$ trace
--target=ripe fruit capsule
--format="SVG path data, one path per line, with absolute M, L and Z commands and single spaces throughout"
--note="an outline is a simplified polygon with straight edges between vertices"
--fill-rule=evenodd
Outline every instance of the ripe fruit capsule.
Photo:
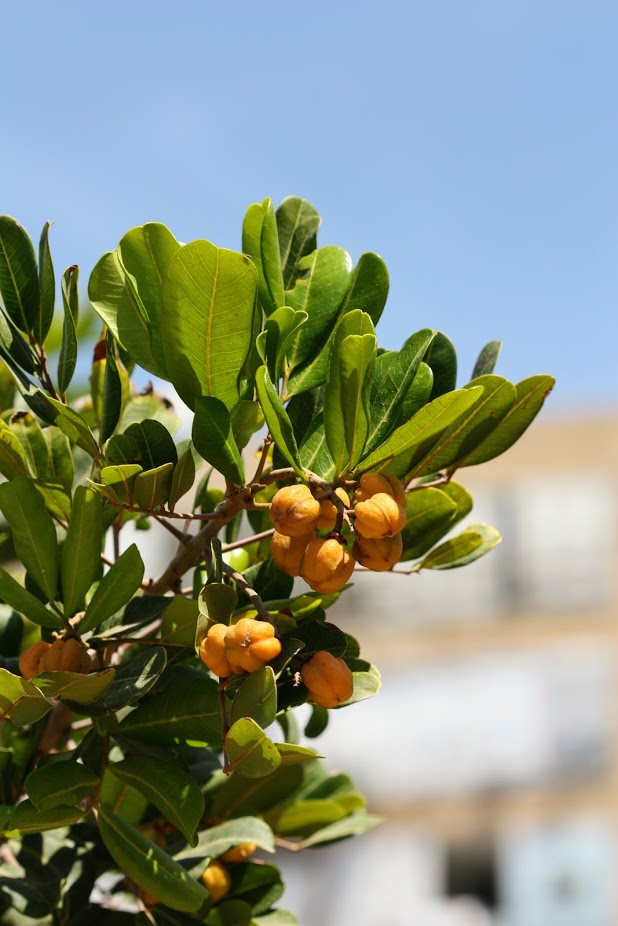
M 315 591 L 327 594 L 339 590 L 350 578 L 354 569 L 354 559 L 345 546 L 335 538 L 322 539 L 316 538 L 308 544 L 301 562 L 300 574 L 310 587 Z
M 255 842 L 245 842 L 234 847 L 221 856 L 221 861 L 227 863 L 238 863 L 244 861 L 255 853 L 257 846 Z
M 39 672 L 60 671 L 85 674 L 91 669 L 91 660 L 86 650 L 78 640 L 72 637 L 57 639 L 42 657 L 39 668 Z
M 209 628 L 207 635 L 201 642 L 199 654 L 200 658 L 213 673 L 219 677 L 226 678 L 233 674 L 233 670 L 226 656 L 225 642 L 224 641 L 225 635 L 229 629 L 227 625 L 220 623 L 216 623 Z
M 357 534 L 353 550 L 355 559 L 364 567 L 373 571 L 379 572 L 389 570 L 400 560 L 403 550 L 403 544 L 401 534 L 396 534 L 395 536 L 376 539 L 368 539 Z
M 302 483 L 280 489 L 273 498 L 269 512 L 269 516 L 273 525 L 278 532 L 287 536 L 294 537 L 305 535 L 314 529 L 320 515 L 320 504 L 312 495 L 308 487 Z
M 384 493 L 389 495 L 394 498 L 398 505 L 404 508 L 406 507 L 406 499 L 404 486 L 398 478 L 390 474 L 366 473 L 361 476 L 359 486 L 356 491 L 355 496 L 358 501 L 364 501 L 379 493 Z
M 334 502 L 329 499 L 323 499 L 320 503 L 320 516 L 317 523 L 317 528 L 325 530 L 333 530 L 336 525 L 338 511 Z M 350 500 L 348 494 L 343 488 L 340 487 L 335 490 L 335 493 L 344 504 L 347 509 L 350 505 Z
M 329 708 L 338 706 L 348 700 L 352 696 L 354 685 L 352 673 L 342 658 L 335 657 L 327 651 L 319 651 L 306 663 L 302 667 L 300 671 L 302 680 L 309 692 L 309 699 L 322 707 Z
M 262 621 L 251 618 L 241 618 L 237 623 L 227 628 L 224 640 L 227 660 L 235 671 L 239 668 L 248 672 L 253 672 L 262 668 L 279 654 L 281 650 L 281 642 L 274 637 L 275 630 L 273 625 L 266 621 Z
M 270 549 L 271 555 L 276 564 L 290 576 L 298 576 L 300 573 L 300 564 L 306 548 L 311 539 L 316 535 L 312 533 L 296 537 L 290 537 L 275 531 L 270 544 Z
M 216 860 L 209 864 L 202 874 L 201 877 L 202 882 L 209 892 L 212 902 L 216 903 L 221 899 L 229 892 L 231 885 L 231 878 L 228 872 L 224 866 L 220 861 Z
M 406 522 L 406 509 L 399 505 L 391 495 L 384 493 L 377 493 L 364 502 L 358 502 L 354 509 L 355 520 L 354 525 L 355 532 L 368 539 L 374 539 L 393 536 L 402 530 Z
M 50 643 L 43 641 L 38 641 L 23 652 L 19 658 L 19 670 L 23 678 L 28 680 L 38 675 L 40 671 L 45 671 L 39 668 L 41 659 L 51 647 Z

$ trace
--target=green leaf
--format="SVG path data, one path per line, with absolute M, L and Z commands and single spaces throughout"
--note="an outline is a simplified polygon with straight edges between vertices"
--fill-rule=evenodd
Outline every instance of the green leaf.
M 448 337 L 441 332 L 437 332 L 424 359 L 433 371 L 433 387 L 431 395 L 432 400 L 448 392 L 452 392 L 456 388 L 457 366 L 457 359 L 455 347 Z
M 231 417 L 234 440 L 239 449 L 244 448 L 255 433 L 263 427 L 264 423 L 264 418 L 261 407 L 257 401 L 249 400 L 241 400 L 233 409 Z
M 201 673 L 197 676 L 191 674 L 181 677 L 178 683 L 150 697 L 120 722 L 119 731 L 123 734 L 145 742 L 165 745 L 188 742 L 217 748 L 221 742 L 221 726 L 218 687 L 214 680 Z
M 327 650 L 335 656 L 340 658 L 345 653 L 347 646 L 347 637 L 336 625 L 322 621 L 310 620 L 302 623 L 293 630 L 293 638 L 304 643 L 303 658 L 307 659 L 322 650 Z
M 43 432 L 38 422 L 31 413 L 19 411 L 11 417 L 10 428 L 20 442 L 28 462 L 29 469 L 34 477 L 47 477 L 50 469 L 50 460 L 49 447 Z
M 28 475 L 28 465 L 25 452 L 23 447 L 16 435 L 2 419 L 0 419 L 0 472 L 6 479 L 10 480 L 17 476 L 24 475 Z
M 174 595 L 163 614 L 161 629 L 161 640 L 166 642 L 185 645 L 190 649 L 194 646 L 199 610 L 199 606 L 196 600 L 188 599 L 181 595 Z
M 11 371 L 13 375 L 21 384 L 24 389 L 29 390 L 33 387 L 32 381 L 23 372 L 33 374 L 40 369 L 40 364 L 32 348 L 27 342 L 10 319 L 0 309 L 0 355 L 6 365 Z
M 64 314 L 61 348 L 58 363 L 58 390 L 61 395 L 65 394 L 72 379 L 75 371 L 78 349 L 76 328 L 79 314 L 78 288 L 79 268 L 75 264 L 65 270 L 62 277 L 61 286 Z
M 425 362 L 421 362 L 415 376 L 403 401 L 400 420 L 404 422 L 409 420 L 429 402 L 433 386 L 433 373 L 431 369 Z
M 277 711 L 277 693 L 274 672 L 270 666 L 266 666 L 261 669 L 251 673 L 240 686 L 234 698 L 231 711 L 231 718 L 232 724 L 244 717 L 253 719 L 260 727 L 265 728 L 269 726 L 274 722 Z
M 370 666 L 369 671 L 353 671 L 353 679 L 354 683 L 353 694 L 345 703 L 339 706 L 342 708 L 374 696 L 379 692 L 381 685 L 381 677 L 379 672 L 375 666 Z
M 99 780 L 97 776 L 83 765 L 71 760 L 64 760 L 42 766 L 31 772 L 25 779 L 24 786 L 30 800 L 41 812 L 60 806 L 75 806 L 91 793 L 97 785 Z
M 265 323 L 264 342 L 264 360 L 267 364 L 273 382 L 278 382 L 283 375 L 290 373 L 291 367 L 288 358 L 293 347 L 293 343 L 300 327 L 308 317 L 306 312 L 297 311 L 287 306 L 282 306 L 272 313 Z
M 70 442 L 67 437 L 58 427 L 46 427 L 43 432 L 48 448 L 48 469 L 47 474 L 50 480 L 62 486 L 70 497 L 74 479 L 74 465 Z
M 359 309 L 368 314 L 375 327 L 381 316 L 387 299 L 389 288 L 389 277 L 386 265 L 378 255 L 372 252 L 365 252 L 361 256 L 353 271 L 348 289 L 340 311 L 340 317 L 349 312 Z
M 34 684 L 48 697 L 72 701 L 77 705 L 88 705 L 99 698 L 111 685 L 115 676 L 115 669 L 110 668 L 101 672 L 85 675 L 73 672 L 46 672 L 36 677 Z
M 61 579 L 65 614 L 71 616 L 77 612 L 83 603 L 86 593 L 99 572 L 100 564 L 102 529 L 102 518 L 101 501 L 96 492 L 83 486 L 78 486 L 75 491 L 68 530 L 62 552 L 61 565 Z
M 421 561 L 416 569 L 448 569 L 463 566 L 483 556 L 501 542 L 502 538 L 499 532 L 493 527 L 483 524 L 471 525 L 460 534 L 447 541 L 435 548 Z
M 299 476 L 304 479 L 304 472 L 300 463 L 298 449 L 291 422 L 271 381 L 266 366 L 261 366 L 257 371 L 255 376 L 257 393 L 270 433 L 274 440 L 278 450 Z
M 258 848 L 271 853 L 275 851 L 273 832 L 265 822 L 254 816 L 245 816 L 210 827 L 199 833 L 197 844 L 191 849 L 185 849 L 176 855 L 177 860 L 190 859 L 194 858 L 199 859 L 203 870 L 203 859 L 207 857 L 217 858 L 236 846 L 249 842 L 255 843 Z
M 230 895 L 243 901 L 247 904 L 254 914 L 262 913 L 268 911 L 284 892 L 284 888 L 279 869 L 270 864 L 251 860 L 245 864 L 232 866 L 230 870 L 232 881 Z
M 13 217 L 2 215 L 0 219 L 0 291 L 6 312 L 13 323 L 24 332 L 33 332 L 37 324 L 40 308 L 39 281 L 33 245 L 25 229 Z
M 522 435 L 535 418 L 553 387 L 555 382 L 554 378 L 544 375 L 538 375 L 525 379 L 516 385 L 516 399 L 495 430 L 478 446 L 469 453 L 461 465 L 466 466 L 476 465 L 495 458 L 511 447 Z
M 18 804 L 9 820 L 0 830 L 0 835 L 10 838 L 24 836 L 30 833 L 37 833 L 70 825 L 84 816 L 85 811 L 79 808 L 60 806 L 45 810 L 40 810 L 34 806 L 30 800 L 24 800 Z
M 484 375 L 493 373 L 497 361 L 501 350 L 502 344 L 501 340 L 495 340 L 487 343 L 481 351 L 475 363 L 471 379 L 475 379 Z
M 277 836 L 297 836 L 312 832 L 317 829 L 331 824 L 348 816 L 348 811 L 342 802 L 331 798 L 312 798 L 284 804 L 263 815 Z
M 134 486 L 136 478 L 143 471 L 141 464 L 123 464 L 111 466 L 101 468 L 101 478 L 103 485 L 112 491 L 112 498 L 129 505 L 134 505 Z
M 315 704 L 312 707 L 311 716 L 304 729 L 304 736 L 311 738 L 317 738 L 327 727 L 329 719 L 329 713 L 327 709 Z
M 261 267 L 270 298 L 270 304 L 276 309 L 285 304 L 284 288 L 280 256 L 277 224 L 273 207 L 272 201 L 268 198 L 262 202 L 263 216 L 260 238 Z M 264 306 L 265 311 L 269 314 L 268 307 Z
M 46 608 L 39 600 L 16 581 L 8 572 L 0 568 L 0 598 L 21 614 L 40 626 L 52 629 L 62 629 L 64 625 L 61 617 Z
M 302 840 L 298 845 L 299 850 L 322 844 L 329 843 L 345 838 L 361 835 L 382 822 L 382 817 L 361 812 L 352 814 L 334 823 L 324 827 Z
M 234 899 L 230 900 L 226 899 L 218 903 L 210 912 L 204 922 L 208 926 L 252 926 L 253 921 L 251 906 L 243 901 Z
M 434 337 L 434 332 L 430 329 L 423 329 L 410 337 L 400 351 L 386 351 L 377 357 L 373 370 L 369 403 L 370 421 L 366 444 L 369 453 L 380 445 L 396 427 L 411 416 L 404 417 L 404 404 L 413 384 L 420 364 Z
M 47 221 L 43 228 L 39 243 L 39 311 L 33 330 L 34 339 L 39 345 L 43 345 L 52 324 L 55 305 L 55 275 L 49 245 L 49 232 L 52 223 Z
M 16 554 L 27 570 L 50 601 L 54 600 L 57 587 L 58 565 L 58 550 L 54 523 L 32 481 L 28 477 L 20 476 L 7 483 L 0 485 L 0 508 L 11 529 Z
M 457 514 L 457 505 L 442 488 L 428 487 L 408 493 L 406 497 L 407 519 L 406 524 L 402 532 L 403 552 L 401 561 L 415 559 L 425 553 L 449 531 Z
M 211 583 L 204 586 L 200 592 L 198 601 L 200 613 L 209 618 L 213 622 L 228 623 L 236 607 L 238 600 L 237 592 L 232 586 L 221 583 Z
M 173 512 L 177 502 L 190 490 L 194 483 L 196 474 L 196 469 L 192 447 L 189 445 L 181 455 L 174 469 L 168 503 L 169 510 Z
M 116 349 L 112 334 L 108 331 L 106 335 L 105 349 L 106 353 L 102 401 L 102 409 L 100 431 L 100 441 L 102 446 L 113 433 L 119 421 L 122 407 L 122 383 L 116 356 Z
M 99 463 L 103 462 L 98 446 L 90 429 L 82 417 L 76 412 L 61 402 L 53 399 L 40 390 L 36 390 L 31 394 L 23 397 L 33 411 L 44 420 L 59 427 L 72 443 L 75 443 L 83 449 Z
M 230 729 L 225 740 L 225 746 L 228 759 L 228 769 L 246 778 L 259 778 L 269 774 L 281 764 L 281 757 L 274 744 L 266 735 L 258 724 L 252 719 L 243 717 L 235 722 Z
M 516 400 L 516 389 L 508 380 L 492 375 L 484 375 L 466 385 L 466 390 L 482 386 L 484 391 L 481 399 L 457 419 L 441 434 L 428 452 L 421 452 L 419 456 L 415 454 L 408 463 L 407 472 L 408 478 L 421 476 L 461 465 L 465 461 L 467 454 L 475 450 L 486 436 L 490 435 L 504 418 Z
M 293 765 L 313 759 L 324 757 L 309 748 L 289 743 L 275 743 L 275 746 L 281 757 L 281 765 L 286 766 Z
M 192 437 L 196 452 L 235 485 L 243 485 L 245 480 L 243 463 L 234 439 L 230 414 L 224 402 L 214 396 L 203 396 L 195 399 L 195 414 L 192 430 Z
M 141 647 L 139 652 L 130 659 L 126 659 L 116 668 L 115 677 L 109 687 L 100 697 L 88 704 L 88 715 L 93 715 L 113 713 L 137 702 L 150 691 L 166 667 L 167 659 L 164 647 L 160 646 L 154 646 L 147 648 Z
M 279 243 L 281 264 L 285 289 L 290 289 L 297 276 L 297 264 L 301 258 L 312 253 L 317 248 L 317 233 L 321 220 L 317 210 L 307 201 L 295 196 L 291 196 L 284 199 L 276 210 L 276 215 Z
M 379 472 L 388 468 L 389 472 L 404 475 L 408 469 L 407 464 L 415 449 L 423 442 L 433 437 L 446 428 L 457 418 L 481 398 L 483 390 L 480 386 L 472 389 L 463 389 L 448 393 L 435 399 L 418 412 L 412 419 L 394 431 L 387 440 L 361 461 L 360 465 L 356 467 L 356 474 L 368 471 Z
M 255 203 L 249 206 L 244 218 L 242 232 L 242 251 L 249 256 L 257 271 L 258 277 L 258 286 L 259 302 L 264 314 L 268 315 L 274 311 L 276 307 L 273 303 L 265 276 L 262 261 L 262 249 L 261 238 L 264 219 L 264 209 L 261 203 Z
M 131 544 L 120 556 L 103 577 L 87 607 L 85 614 L 80 624 L 80 633 L 95 629 L 100 623 L 113 615 L 119 610 L 130 600 L 140 587 L 144 573 L 144 565 L 136 544 Z
M 178 458 L 176 448 L 172 437 L 167 429 L 161 422 L 154 419 L 145 419 L 128 426 L 124 432 L 124 436 L 129 438 L 133 449 L 134 457 L 133 462 L 140 462 L 145 470 L 156 469 L 166 463 L 176 464 Z
M 0 668 L 0 719 L 10 719 L 12 723 L 18 726 L 34 723 L 50 711 L 51 705 L 37 688 L 30 682 L 9 672 L 5 669 Z
M 177 253 L 181 246 L 165 225 L 153 222 L 131 229 L 121 240 L 118 246 L 121 261 L 125 271 L 133 280 L 148 321 L 150 346 L 155 363 L 160 370 L 165 371 L 166 367 L 161 334 L 161 308 L 163 296 L 163 275 L 172 257 Z M 167 380 L 168 376 L 164 371 L 163 375 Z
M 174 463 L 165 463 L 158 467 L 138 474 L 133 485 L 133 496 L 135 505 L 151 511 L 163 506 L 170 493 L 173 475 Z
M 260 916 L 254 917 L 252 922 L 252 926 L 298 926 L 298 920 L 294 914 L 289 911 L 285 910 L 279 908 Z
M 247 256 L 219 248 L 206 241 L 196 241 L 180 248 L 168 265 L 163 280 L 163 301 L 161 309 L 161 333 L 166 362 L 171 380 L 183 400 L 192 410 L 199 395 L 213 396 L 232 409 L 239 399 L 238 378 L 252 345 L 253 318 L 258 282 L 256 268 Z
M 173 909 L 190 912 L 198 910 L 208 898 L 208 892 L 202 885 L 188 875 L 186 871 L 166 853 L 118 816 L 105 808 L 100 806 L 98 818 L 99 830 L 104 844 L 121 870 L 146 892 L 156 897 L 162 902 Z
M 194 834 L 204 812 L 204 798 L 198 786 L 187 771 L 175 763 L 162 761 L 151 756 L 132 755 L 120 762 L 113 764 L 112 768 L 114 775 L 126 782 L 148 798 L 169 821 L 181 831 L 190 844 L 195 844 Z

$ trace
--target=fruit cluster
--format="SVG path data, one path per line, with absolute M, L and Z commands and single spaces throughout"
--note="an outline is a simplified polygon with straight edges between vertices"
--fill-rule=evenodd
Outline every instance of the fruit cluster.
M 275 532 L 271 541 L 271 555 L 279 567 L 292 576 L 301 576 L 314 591 L 326 594 L 338 591 L 351 577 L 356 562 L 373 571 L 386 571 L 400 560 L 403 550 L 401 532 L 406 522 L 406 501 L 404 487 L 395 476 L 367 473 L 362 476 L 355 493 L 351 513 L 353 520 L 353 533 L 346 536 L 334 532 L 337 522 L 337 506 L 329 499 L 317 500 L 307 485 L 299 484 L 280 489 L 274 496 L 269 513 Z M 346 508 L 350 510 L 350 498 L 343 488 L 336 488 L 335 493 Z M 330 536 L 320 537 L 316 531 L 330 531 Z M 347 540 L 353 540 L 351 552 Z
M 19 656 L 19 669 L 22 677 L 28 680 L 44 672 L 59 671 L 87 674 L 91 667 L 91 660 L 87 651 L 80 641 L 72 637 L 60 637 L 52 644 L 45 641 L 39 641 L 28 648 Z

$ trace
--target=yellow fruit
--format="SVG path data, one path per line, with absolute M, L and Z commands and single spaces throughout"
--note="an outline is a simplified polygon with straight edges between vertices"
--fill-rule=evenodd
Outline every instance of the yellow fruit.
M 229 892 L 231 885 L 231 878 L 227 870 L 221 862 L 215 860 L 208 865 L 201 876 L 201 881 L 208 890 L 213 903 L 217 903 L 221 899 Z
M 251 618 L 243 618 L 227 629 L 224 640 L 227 660 L 234 669 L 239 668 L 248 672 L 253 672 L 262 668 L 279 654 L 281 650 L 281 642 L 274 637 L 275 627 L 267 621 L 262 621 Z
M 398 505 L 405 508 L 406 504 L 405 488 L 398 478 L 390 474 L 384 475 L 376 473 L 367 473 L 361 476 L 359 486 L 356 491 L 355 496 L 358 501 L 365 501 L 376 494 L 381 493 L 387 494 L 394 498 Z
M 276 531 L 271 539 L 270 549 L 271 555 L 276 564 L 290 576 L 298 576 L 302 557 L 309 542 L 315 536 L 314 532 L 304 535 L 296 537 L 290 537 Z
M 225 642 L 224 641 L 225 635 L 229 629 L 227 625 L 220 623 L 216 623 L 209 628 L 207 635 L 202 641 L 200 645 L 200 658 L 209 669 L 216 675 L 222 678 L 226 678 L 233 674 L 233 670 L 226 656 Z
M 221 861 L 227 863 L 238 863 L 244 861 L 255 853 L 257 846 L 255 842 L 246 842 L 234 847 L 221 856 Z
M 392 536 L 400 532 L 406 524 L 406 509 L 399 505 L 391 495 L 384 493 L 377 493 L 365 501 L 358 502 L 354 509 L 354 528 L 357 533 L 368 539 L 374 539 Z
M 354 557 L 362 566 L 373 571 L 379 572 L 389 570 L 400 560 L 403 550 L 403 544 L 401 534 L 397 534 L 392 537 L 388 537 L 376 539 L 368 539 L 357 534 L 353 550 Z
M 347 550 L 344 544 L 335 538 L 322 539 L 316 538 L 308 544 L 301 562 L 300 575 L 314 591 L 326 594 L 339 590 L 350 578 L 354 569 L 354 558 Z
M 85 674 L 91 669 L 91 659 L 83 645 L 76 639 L 71 637 L 57 639 L 44 654 L 40 660 L 39 672 L 61 671 Z
M 326 708 L 332 708 L 347 701 L 352 695 L 354 686 L 352 673 L 343 659 L 334 656 L 326 651 L 319 651 L 306 663 L 302 667 L 300 671 L 302 680 L 309 692 L 309 699 L 319 705 Z
M 320 515 L 317 524 L 317 528 L 323 530 L 334 530 L 337 519 L 337 508 L 333 501 L 329 499 L 325 499 L 320 502 Z M 335 489 L 335 494 L 339 497 L 344 504 L 346 508 L 350 508 L 350 500 L 346 491 L 342 487 Z
M 269 512 L 269 516 L 273 525 L 278 532 L 287 536 L 294 537 L 305 535 L 314 529 L 320 515 L 320 504 L 312 495 L 308 487 L 302 483 L 280 489 L 273 498 Z
M 22 653 L 19 658 L 19 670 L 23 678 L 28 680 L 38 675 L 40 671 L 44 671 L 39 668 L 41 659 L 51 647 L 50 643 L 43 641 L 39 641 L 31 646 Z

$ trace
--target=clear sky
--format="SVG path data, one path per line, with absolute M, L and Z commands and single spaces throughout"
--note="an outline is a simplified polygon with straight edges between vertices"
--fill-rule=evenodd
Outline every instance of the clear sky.
M 118 0 L 37 2 L 3 3 L 1 20 L 0 211 L 16 216 L 37 239 L 45 218 L 53 219 L 52 248 L 59 269 L 79 262 L 85 282 L 96 259 L 133 226 L 153 219 L 166 223 L 182 242 L 206 237 L 220 246 L 239 248 L 243 212 L 252 201 L 297 194 L 313 201 L 323 216 L 320 244 L 341 244 L 357 259 L 364 249 L 378 251 L 390 266 L 391 295 L 378 330 L 382 347 L 397 348 L 412 331 L 427 326 L 443 329 L 458 345 L 462 382 L 467 379 L 479 347 L 494 337 L 505 341 L 498 371 L 515 380 L 540 371 L 556 375 L 558 384 L 550 405 L 560 410 L 618 403 L 618 266 L 618 4 L 613 0 L 313 0 L 271 0 L 216 3 L 205 0 Z

